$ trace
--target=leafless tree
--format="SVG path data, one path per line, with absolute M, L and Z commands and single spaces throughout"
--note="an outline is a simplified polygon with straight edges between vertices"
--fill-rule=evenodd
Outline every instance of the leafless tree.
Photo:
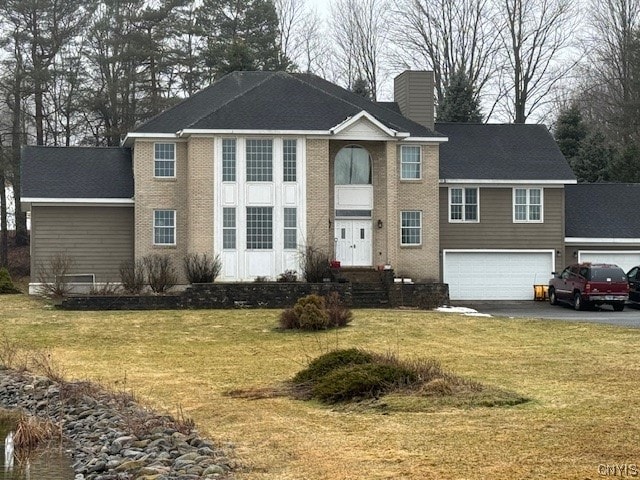
M 499 34 L 504 58 L 504 70 L 502 90 L 505 96 L 503 106 L 506 113 L 516 123 L 525 123 L 531 114 L 553 100 L 552 92 L 577 63 L 567 58 L 576 28 L 576 12 L 573 0 L 499 0 L 495 27 Z
M 587 38 L 585 47 L 592 53 L 581 72 L 583 80 L 578 90 L 583 112 L 591 122 L 598 122 L 610 142 L 621 146 L 633 140 L 640 140 L 640 121 L 638 109 L 640 105 L 640 86 L 638 58 L 638 37 L 640 33 L 640 0 L 600 0 L 592 2 L 589 12 L 591 37 Z
M 398 57 L 405 67 L 432 69 L 434 73 L 437 101 L 441 102 L 444 96 L 444 89 L 453 73 L 463 71 L 471 82 L 478 98 L 482 97 L 490 82 L 496 78 L 497 65 L 496 61 L 498 42 L 494 27 L 490 20 L 492 12 L 490 0 L 394 0 L 394 18 L 399 19 L 393 26 L 393 38 L 400 50 Z
M 274 0 L 274 4 L 278 15 L 278 37 L 281 53 L 287 58 L 293 60 L 297 59 L 300 55 L 302 27 L 306 13 L 306 9 L 305 0 Z
M 388 38 L 388 28 L 387 24 L 388 4 L 387 0 L 336 0 L 332 6 L 332 26 L 336 45 L 337 65 L 341 66 L 344 80 L 348 88 L 352 87 L 355 80 L 360 78 L 365 80 L 371 90 L 372 97 L 376 100 L 381 81 L 382 63 Z

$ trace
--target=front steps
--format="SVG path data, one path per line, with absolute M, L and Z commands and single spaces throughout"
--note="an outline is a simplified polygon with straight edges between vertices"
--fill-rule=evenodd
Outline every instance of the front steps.
M 336 277 L 342 282 L 350 282 L 352 289 L 352 306 L 356 308 L 389 308 L 390 304 L 389 299 L 389 286 L 393 281 L 393 270 L 387 270 L 380 271 L 370 267 L 354 268 L 342 268 L 336 273 Z

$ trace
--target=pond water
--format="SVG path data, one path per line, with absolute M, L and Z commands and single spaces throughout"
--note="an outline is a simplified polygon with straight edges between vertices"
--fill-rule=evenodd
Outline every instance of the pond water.
M 74 473 L 71 467 L 71 461 L 61 448 L 51 448 L 42 450 L 32 455 L 26 460 L 18 459 L 15 455 L 13 449 L 13 433 L 8 425 L 0 422 L 0 438 L 2 442 L 0 445 L 0 480 L 74 480 Z

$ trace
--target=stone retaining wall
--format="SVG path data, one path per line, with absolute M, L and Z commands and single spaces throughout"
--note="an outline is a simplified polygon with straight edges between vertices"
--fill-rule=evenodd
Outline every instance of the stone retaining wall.
M 290 308 L 299 298 L 313 293 L 324 295 L 332 291 L 338 292 L 347 306 L 354 308 L 362 308 L 352 293 L 351 283 L 246 283 L 235 283 L 193 284 L 182 293 L 163 295 L 83 295 L 71 296 L 63 300 L 59 307 L 70 310 L 155 310 L 178 309 L 218 309 L 241 308 Z M 448 303 L 448 284 L 397 284 L 391 283 L 386 285 L 390 307 L 402 306 L 429 309 Z

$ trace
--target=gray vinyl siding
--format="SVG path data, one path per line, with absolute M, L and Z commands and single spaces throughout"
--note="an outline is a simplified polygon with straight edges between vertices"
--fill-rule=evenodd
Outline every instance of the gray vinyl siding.
M 32 282 L 39 282 L 38 275 L 41 265 L 46 265 L 51 257 L 59 253 L 67 254 L 73 260 L 72 273 L 81 274 L 95 274 L 96 282 L 120 282 L 119 267 L 123 261 L 133 260 L 134 246 L 134 219 L 132 207 L 88 207 L 71 206 L 57 207 L 33 206 L 31 214 L 32 227 L 31 238 L 31 262 Z
M 562 188 L 544 188 L 543 223 L 513 223 L 512 188 L 479 188 L 480 219 L 479 223 L 449 223 L 448 186 L 440 188 L 440 249 L 547 249 L 564 250 L 564 197 Z

